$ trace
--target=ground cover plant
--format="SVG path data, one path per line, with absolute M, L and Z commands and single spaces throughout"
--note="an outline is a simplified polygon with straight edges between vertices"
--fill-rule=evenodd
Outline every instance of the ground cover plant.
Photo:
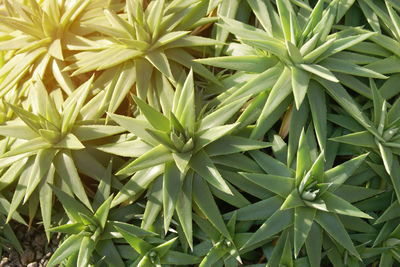
M 400 0 L 33 0 L 1 0 L 0 5 L 0 247 L 5 254 L 10 247 L 22 254 L 24 247 L 13 231 L 14 225 L 41 226 L 49 242 L 54 235 L 61 234 L 60 244 L 49 260 L 46 266 L 302 266 L 400 266 Z

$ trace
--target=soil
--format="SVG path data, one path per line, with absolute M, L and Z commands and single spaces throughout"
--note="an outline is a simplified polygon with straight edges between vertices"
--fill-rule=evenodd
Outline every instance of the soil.
M 23 225 L 14 225 L 12 227 L 17 237 L 20 242 L 23 249 L 23 253 L 17 252 L 14 248 L 10 247 L 3 249 L 3 253 L 1 257 L 0 267 L 44 267 L 58 246 L 60 241 L 60 235 L 55 234 L 51 236 L 50 242 L 47 242 L 46 236 L 42 227 L 36 227 L 38 228 L 30 227 L 29 229 Z

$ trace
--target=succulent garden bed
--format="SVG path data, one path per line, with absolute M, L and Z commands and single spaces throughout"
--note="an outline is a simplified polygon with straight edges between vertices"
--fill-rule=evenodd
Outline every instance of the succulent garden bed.
M 3 249 L 1 266 L 176 266 L 333 266 L 400 266 L 400 75 L 400 0 L 39 0 L 2 0 L 0 7 L 0 244 Z

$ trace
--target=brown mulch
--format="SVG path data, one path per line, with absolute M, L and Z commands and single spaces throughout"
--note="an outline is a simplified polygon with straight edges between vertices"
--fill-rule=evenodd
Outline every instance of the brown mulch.
M 42 227 L 30 227 L 29 229 L 23 225 L 14 225 L 12 227 L 17 237 L 20 242 L 23 249 L 23 253 L 21 254 L 11 247 L 8 247 L 8 249 L 3 249 L 3 253 L 1 257 L 0 267 L 21 267 L 25 266 L 30 267 L 44 267 L 47 263 L 51 256 L 57 248 L 59 244 L 60 239 L 60 235 L 54 234 L 51 238 L 50 242 L 47 242 L 46 236 Z

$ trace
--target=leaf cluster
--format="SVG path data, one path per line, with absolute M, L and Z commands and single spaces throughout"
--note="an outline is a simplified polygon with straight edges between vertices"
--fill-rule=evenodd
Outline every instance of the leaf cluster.
M 10 220 L 29 225 L 42 224 L 49 241 L 52 234 L 63 233 L 63 241 L 48 262 L 48 266 L 171 266 L 175 265 L 222 266 L 397 266 L 400 262 L 400 97 L 400 2 L 396 0 L 137 0 L 28 0 L 5 0 L 0 3 L 0 248 L 10 244 L 22 253 L 22 249 L 9 224 Z

